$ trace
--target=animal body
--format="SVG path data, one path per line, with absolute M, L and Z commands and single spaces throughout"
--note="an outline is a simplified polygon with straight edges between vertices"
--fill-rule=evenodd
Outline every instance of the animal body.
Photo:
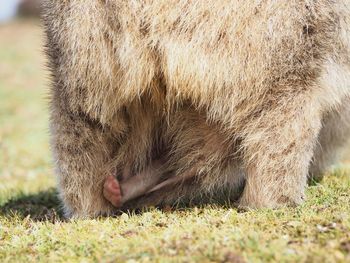
M 51 140 L 56 166 L 60 194 L 68 217 L 92 217 L 104 214 L 112 214 L 121 206 L 137 208 L 146 205 L 173 204 L 177 201 L 204 196 L 217 196 L 224 190 L 242 207 L 258 208 L 300 204 L 303 200 L 308 177 L 320 178 L 346 141 L 349 133 L 350 57 L 350 3 L 346 0 L 298 0 L 286 1 L 264 0 L 255 1 L 235 0 L 203 1 L 193 0 L 136 0 L 132 1 L 110 0 L 43 0 L 43 19 L 47 36 L 47 49 L 53 81 L 51 92 Z

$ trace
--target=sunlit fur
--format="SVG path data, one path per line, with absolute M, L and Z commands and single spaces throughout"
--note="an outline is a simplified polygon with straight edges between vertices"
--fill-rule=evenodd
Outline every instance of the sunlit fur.
M 244 187 L 239 200 L 239 206 L 253 208 L 300 204 L 303 200 L 310 164 L 316 150 L 310 174 L 319 178 L 340 146 L 344 145 L 346 135 L 336 141 L 325 139 L 336 127 L 331 122 L 343 124 L 340 129 L 346 134 L 349 129 L 349 104 L 346 98 L 350 93 L 350 5 L 348 0 L 290 0 L 286 1 L 266 0 L 221 0 L 215 1 L 201 0 L 45 0 L 43 19 L 47 34 L 47 50 L 53 77 L 51 96 L 51 129 L 52 147 L 56 163 L 60 194 L 68 216 L 87 217 L 113 213 L 115 209 L 102 197 L 102 186 L 106 176 L 115 170 L 117 174 L 130 166 L 133 174 L 143 170 L 153 159 L 164 159 L 164 181 L 174 177 L 180 180 L 133 202 L 133 207 L 149 204 L 173 203 L 178 200 L 206 194 L 216 196 L 224 189 L 229 188 L 236 200 L 240 188 Z

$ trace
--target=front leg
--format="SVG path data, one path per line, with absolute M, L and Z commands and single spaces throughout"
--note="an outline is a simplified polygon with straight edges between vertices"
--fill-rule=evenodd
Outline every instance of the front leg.
M 98 121 L 93 121 L 86 116 L 83 116 L 70 112 L 66 109 L 62 108 L 58 104 L 53 106 L 51 117 L 51 132 L 52 136 L 51 141 L 56 167 L 56 173 L 58 177 L 59 189 L 60 196 L 63 202 L 66 216 L 75 218 L 94 217 L 100 215 L 113 213 L 113 208 L 108 201 L 104 199 L 102 191 L 105 178 L 112 173 L 113 168 L 111 167 L 112 153 L 115 148 L 116 141 L 113 137 L 111 132 L 106 128 L 102 128 Z
M 244 208 L 260 208 L 264 207 L 275 208 L 285 205 L 297 205 L 303 202 L 304 198 L 304 191 L 307 184 L 307 177 L 309 165 L 320 128 L 321 118 L 320 108 L 316 101 L 311 101 L 312 96 L 306 96 L 299 95 L 291 99 L 283 100 L 277 105 L 272 107 L 273 103 L 269 104 L 263 112 L 254 119 L 249 121 L 243 132 L 244 161 L 247 171 L 246 180 L 246 184 L 243 195 L 240 201 L 240 206 Z

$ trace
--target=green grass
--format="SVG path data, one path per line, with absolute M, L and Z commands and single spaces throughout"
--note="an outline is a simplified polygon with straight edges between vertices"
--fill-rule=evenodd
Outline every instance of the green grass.
M 288 209 L 240 212 L 232 207 L 216 205 L 168 210 L 149 209 L 137 214 L 133 213 L 125 213 L 118 217 L 92 220 L 68 221 L 62 217 L 59 200 L 57 199 L 48 143 L 48 115 L 46 95 L 48 84 L 43 57 L 40 51 L 42 43 L 42 33 L 36 21 L 18 21 L 11 24 L 0 26 L 0 236 L 0 262 L 19 262 L 34 261 L 51 262 L 55 261 L 72 262 L 194 262 L 346 262 L 350 262 L 350 170 L 344 165 L 326 177 L 322 183 L 309 187 L 307 194 L 308 198 L 307 202 L 298 208 Z

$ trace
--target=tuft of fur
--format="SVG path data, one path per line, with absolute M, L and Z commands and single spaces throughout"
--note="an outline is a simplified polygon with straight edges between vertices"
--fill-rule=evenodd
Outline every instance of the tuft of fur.
M 329 138 L 349 131 L 350 61 L 350 5 L 347 0 L 302 0 L 282 1 L 268 0 L 256 1 L 140 0 L 132 1 L 110 0 L 43 0 L 43 18 L 47 35 L 47 51 L 53 76 L 51 107 L 51 120 L 52 148 L 55 156 L 60 193 L 68 216 L 87 217 L 114 213 L 115 209 L 102 197 L 103 180 L 116 168 L 118 175 L 126 168 L 133 175 L 143 170 L 154 160 L 160 158 L 164 160 L 164 182 L 170 183 L 133 202 L 133 208 L 146 204 L 172 203 L 180 199 L 189 199 L 193 195 L 209 194 L 214 196 L 228 187 L 241 207 L 275 207 L 298 204 L 303 201 L 308 174 L 319 177 L 345 140 L 345 135 L 335 141 Z M 338 130 L 334 122 L 343 124 Z M 309 172 L 309 165 L 314 156 L 314 161 Z

